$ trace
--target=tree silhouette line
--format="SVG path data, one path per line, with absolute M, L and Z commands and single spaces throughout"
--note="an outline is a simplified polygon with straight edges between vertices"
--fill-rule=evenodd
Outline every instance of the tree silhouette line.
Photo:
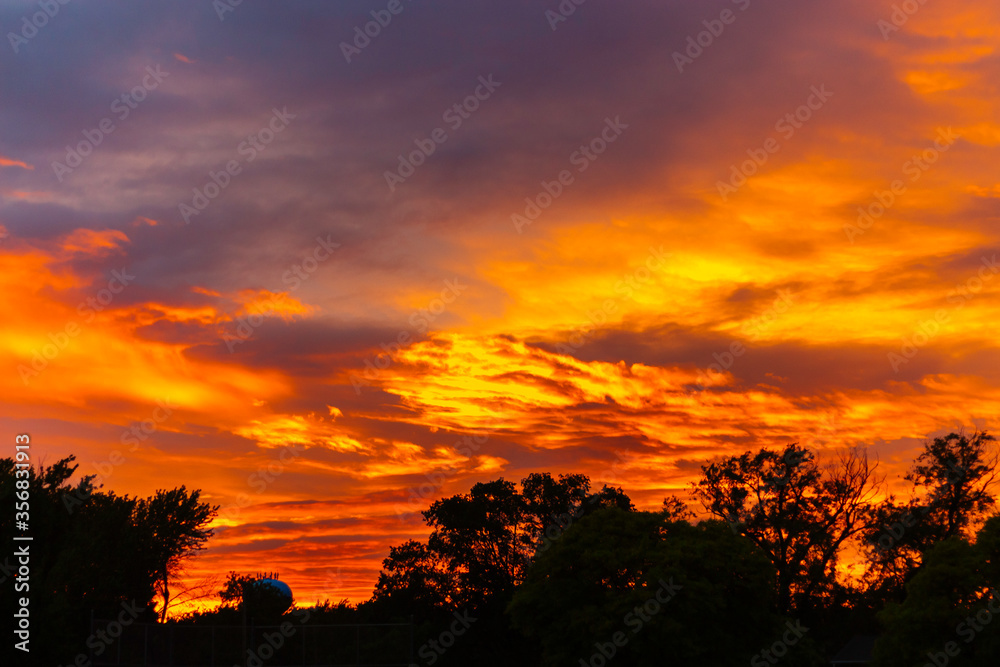
M 420 665 L 663 665 L 823 665 L 853 635 L 877 635 L 875 666 L 995 665 L 1000 645 L 1000 623 L 991 623 L 994 609 L 1000 612 L 1000 524 L 994 492 L 998 459 L 994 437 L 985 432 L 953 433 L 928 441 L 904 478 L 911 485 L 905 499 L 885 494 L 885 479 L 862 448 L 848 449 L 832 461 L 796 444 L 726 457 L 704 465 L 689 495 L 704 508 L 701 520 L 678 496 L 667 497 L 658 511 L 639 511 L 621 488 L 593 489 L 587 475 L 532 473 L 516 484 L 503 478 L 475 484 L 468 492 L 436 500 L 422 514 L 430 533 L 426 540 L 409 540 L 390 549 L 368 602 L 327 601 L 306 609 L 310 624 L 413 623 L 413 662 Z M 31 471 L 30 483 L 33 541 L 31 567 L 32 661 L 47 665 L 70 665 L 86 647 L 93 617 L 111 617 L 124 603 L 139 605 L 142 620 L 188 626 L 280 623 L 296 610 L 272 588 L 259 585 L 268 575 L 231 572 L 217 595 L 222 603 L 216 610 L 170 619 L 171 588 L 184 562 L 208 542 L 217 509 L 183 487 L 137 499 L 94 488 L 90 477 L 71 483 L 76 466 L 72 457 Z M 0 497 L 12 508 L 15 488 L 14 460 L 0 458 Z M 0 514 L 0 531 L 9 545 L 14 533 L 13 511 Z M 0 576 L 9 590 L 15 568 L 0 562 Z M 4 611 L 14 612 L 14 597 L 4 594 Z M 395 625 L 384 631 L 406 641 Z M 365 640 L 375 648 L 384 641 L 375 636 Z

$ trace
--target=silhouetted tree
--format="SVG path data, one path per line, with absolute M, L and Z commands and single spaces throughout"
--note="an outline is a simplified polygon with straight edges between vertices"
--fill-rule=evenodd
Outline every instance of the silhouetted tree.
M 702 467 L 704 478 L 693 486 L 693 493 L 711 514 L 727 521 L 735 532 L 748 538 L 765 552 L 775 568 L 778 608 L 783 614 L 803 605 L 815 606 L 831 595 L 836 586 L 836 566 L 842 546 L 870 526 L 873 513 L 871 504 L 880 483 L 864 451 L 854 449 L 841 454 L 839 465 L 822 472 L 812 452 L 792 443 L 781 452 L 764 449 L 735 456 Z
M 964 667 L 993 667 L 1000 652 L 1000 625 L 996 618 L 1000 605 L 1000 517 L 993 517 L 982 526 L 973 545 L 959 535 L 944 539 L 927 551 L 923 565 L 906 585 L 907 596 L 902 603 L 890 603 L 880 615 L 885 630 L 876 645 L 875 664 L 880 667 L 909 667 L 926 663 Z
M 618 507 L 627 512 L 633 509 L 631 502 L 622 490 L 606 487 L 592 494 L 588 477 L 581 475 L 563 475 L 556 479 L 545 473 L 526 476 L 519 491 L 515 484 L 501 479 L 474 485 L 470 492 L 435 501 L 423 515 L 433 530 L 426 543 L 411 541 L 390 550 L 372 598 L 364 607 L 376 614 L 390 613 L 397 618 L 408 613 L 418 615 L 417 620 L 439 619 L 454 611 L 471 612 L 478 618 L 458 646 L 449 649 L 443 661 L 448 664 L 499 664 L 522 663 L 530 658 L 534 649 L 510 628 L 504 610 L 535 556 L 551 546 L 568 526 L 602 507 Z M 441 633 L 440 623 L 417 624 L 418 644 Z
M 469 493 L 435 501 L 423 514 L 432 530 L 427 547 L 442 558 L 456 577 L 456 589 L 451 597 L 460 605 L 479 604 L 491 595 L 508 593 L 520 581 L 527 561 L 527 541 L 530 530 L 524 498 L 518 493 L 514 483 L 501 479 L 490 482 L 475 484 Z
M 912 486 L 909 501 L 900 504 L 893 495 L 877 507 L 875 520 L 865 535 L 871 595 L 878 600 L 901 599 L 904 583 L 910 579 L 923 560 L 923 555 L 936 544 L 951 537 L 971 537 L 970 533 L 996 506 L 993 490 L 996 483 L 998 457 L 994 436 L 978 431 L 971 436 L 952 433 L 925 443 L 924 448 L 905 478 Z
M 673 521 L 662 512 L 627 512 L 612 508 L 597 511 L 572 525 L 552 548 L 538 557 L 508 608 L 515 627 L 542 643 L 544 665 L 608 664 L 638 666 L 670 664 L 715 665 L 744 664 L 783 634 L 783 619 L 774 612 L 773 565 L 751 542 L 734 534 L 724 523 L 712 520 L 693 526 L 685 521 Z M 802 637 L 791 635 L 800 648 L 791 650 L 797 656 L 813 657 Z M 789 654 L 787 665 L 801 664 Z
M 521 494 L 524 500 L 525 526 L 528 535 L 537 537 L 551 524 L 557 521 L 558 515 L 571 513 L 587 499 L 590 484 L 587 476 L 580 474 L 561 475 L 557 481 L 550 474 L 532 473 L 521 481 Z
M 401 545 L 391 547 L 389 555 L 382 563 L 382 568 L 371 601 L 373 606 L 388 617 L 404 617 L 413 614 L 421 618 L 429 618 L 454 609 L 456 602 L 451 596 L 458 590 L 454 573 L 448 569 L 443 559 L 428 548 L 427 544 L 414 540 L 410 540 Z
M 507 597 L 520 582 L 536 551 L 558 536 L 565 526 L 602 507 L 613 506 L 633 510 L 631 500 L 620 490 L 605 486 L 598 493 L 591 493 L 589 479 L 584 475 L 561 475 L 557 480 L 547 473 L 533 473 L 522 480 L 520 492 L 514 483 L 501 479 L 474 485 L 469 493 L 437 500 L 422 514 L 433 530 L 426 544 L 413 541 L 393 548 L 385 561 L 372 600 L 385 610 L 415 603 L 420 610 L 429 604 L 448 609 L 480 605 L 495 596 Z M 398 604 L 389 602 L 394 598 L 401 600 Z
M 686 521 L 695 519 L 696 515 L 688 506 L 684 501 L 675 496 L 669 496 L 663 500 L 661 512 L 670 520 L 682 520 Z
M 96 490 L 91 476 L 74 483 L 69 482 L 78 467 L 71 455 L 50 466 L 24 469 L 30 497 L 31 572 L 30 585 L 32 639 L 31 656 L 42 664 L 70 663 L 80 651 L 85 653 L 91 613 L 98 619 L 114 617 L 126 610 L 140 609 L 138 620 L 155 620 L 154 603 L 162 573 L 176 567 L 192 545 L 208 538 L 197 518 L 206 515 L 187 502 L 198 495 L 188 496 L 184 491 L 162 492 L 161 498 L 139 499 Z M 14 508 L 17 474 L 14 459 L 0 459 L 0 506 Z M 6 544 L 15 544 L 11 538 L 15 535 L 14 512 L 0 512 L 0 539 Z M 5 587 L 10 586 L 15 569 L 8 555 L 0 555 L 0 579 Z M 2 611 L 8 619 L 13 613 L 11 607 L 19 595 L 2 595 Z
M 169 583 L 183 559 L 202 548 L 213 533 L 207 526 L 217 513 L 218 508 L 199 501 L 200 491 L 187 492 L 185 486 L 171 490 L 158 490 L 153 497 L 139 501 L 136 510 L 135 522 L 150 536 L 150 560 L 156 588 L 162 599 L 162 606 L 160 612 L 161 621 L 165 619 L 170 601 Z
M 997 478 L 998 453 L 994 444 L 995 438 L 985 432 L 975 432 L 971 437 L 953 433 L 933 440 L 918 457 L 912 469 L 905 479 L 912 482 L 916 491 L 923 490 L 930 509 L 925 521 L 934 525 L 942 539 L 965 534 L 969 527 L 980 522 L 997 505 L 992 490 Z

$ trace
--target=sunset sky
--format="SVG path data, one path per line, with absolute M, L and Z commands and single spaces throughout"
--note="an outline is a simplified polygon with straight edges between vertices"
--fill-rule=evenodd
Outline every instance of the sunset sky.
M 3 432 L 31 434 L 36 464 L 76 454 L 82 474 L 99 474 L 106 491 L 144 495 L 186 484 L 223 508 L 210 547 L 188 564 L 185 586 L 228 571 L 278 570 L 300 601 L 368 599 L 389 546 L 427 534 L 418 510 L 483 480 L 578 472 L 624 489 L 642 509 L 686 489 L 712 457 L 798 441 L 826 456 L 847 445 L 867 445 L 895 485 L 925 439 L 963 428 L 1000 429 L 1000 252 L 1000 6 L 993 0 L 896 4 L 879 1 L 556 1 L 191 2 L 53 2 L 47 17 L 36 2 L 6 1 L 0 10 L 0 253 Z

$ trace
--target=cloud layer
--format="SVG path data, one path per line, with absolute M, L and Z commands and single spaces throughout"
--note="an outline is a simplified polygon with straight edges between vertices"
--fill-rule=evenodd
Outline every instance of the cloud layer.
M 0 280 L 9 308 L 0 328 L 7 373 L 1 387 L 7 432 L 30 432 L 47 462 L 72 453 L 110 489 L 139 494 L 184 484 L 223 507 L 215 539 L 184 576 L 190 585 L 230 570 L 279 570 L 300 599 L 367 599 L 389 546 L 424 533 L 418 512 L 435 499 L 490 478 L 519 479 L 531 471 L 580 472 L 622 487 L 643 507 L 684 489 L 710 457 L 798 440 L 828 454 L 845 445 L 869 445 L 895 481 L 923 439 L 963 427 L 997 428 L 1000 354 L 996 341 L 1000 191 L 998 104 L 1000 9 L 984 0 L 953 7 L 929 2 L 911 16 L 872 2 L 550 3 L 504 2 L 381 3 L 341 2 L 243 3 L 226 11 L 208 2 L 63 5 L 38 28 L 36 3 L 6 3 L 0 13 L 9 48 L 0 59 Z

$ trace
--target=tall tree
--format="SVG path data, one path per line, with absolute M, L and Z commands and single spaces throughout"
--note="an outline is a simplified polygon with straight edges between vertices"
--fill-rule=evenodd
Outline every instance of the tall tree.
M 924 554 L 936 544 L 952 537 L 970 538 L 972 533 L 996 507 L 995 493 L 997 482 L 998 453 L 994 437 L 985 432 L 977 431 L 970 436 L 954 433 L 925 442 L 923 450 L 904 479 L 911 483 L 910 499 L 901 503 L 892 495 L 877 507 L 876 520 L 865 534 L 871 588 L 879 599 L 900 599 L 905 582 L 909 580 L 923 561 Z
M 912 482 L 915 491 L 923 497 L 924 506 L 935 511 L 928 511 L 925 521 L 934 525 L 937 533 L 942 539 L 958 535 L 968 535 L 967 529 L 980 522 L 997 505 L 993 493 L 997 477 L 997 467 L 1000 457 L 994 444 L 995 438 L 986 432 L 976 431 L 971 437 L 961 434 L 952 433 L 928 443 L 905 479 Z
M 493 594 L 502 594 L 510 591 L 521 578 L 526 561 L 524 551 L 527 531 L 524 498 L 518 493 L 514 483 L 500 479 L 491 482 L 475 484 L 469 493 L 436 501 L 423 514 L 433 531 L 428 541 L 429 549 L 441 556 L 457 576 L 459 599 L 465 604 L 481 602 Z
M 412 541 L 393 549 L 384 563 L 373 599 L 385 607 L 391 598 L 419 601 L 434 600 L 449 607 L 479 606 L 491 598 L 508 596 L 523 579 L 525 571 L 538 550 L 546 548 L 566 527 L 583 516 L 604 507 L 615 506 L 627 511 L 634 509 L 630 500 L 621 490 L 605 486 L 596 493 L 590 493 L 590 480 L 584 475 L 560 475 L 557 479 L 546 473 L 534 473 L 521 480 L 521 490 L 512 482 L 501 479 L 475 484 L 469 492 L 435 501 L 423 515 L 432 532 L 426 545 Z
M 141 501 L 136 509 L 136 523 L 150 535 L 149 553 L 154 583 L 162 601 L 160 612 L 161 623 L 165 619 L 170 601 L 170 580 L 177 572 L 181 562 L 195 551 L 201 549 L 214 532 L 207 526 L 216 515 L 219 508 L 199 501 L 200 491 L 188 492 L 185 486 L 171 490 L 158 490 L 153 497 Z
M 560 515 L 573 513 L 587 498 L 590 486 L 587 476 L 580 474 L 561 475 L 557 480 L 549 474 L 531 473 L 521 481 L 521 494 L 524 500 L 526 528 L 530 535 L 541 535 L 548 526 L 557 520 Z
M 863 449 L 850 449 L 841 454 L 838 464 L 822 471 L 812 452 L 793 443 L 780 452 L 764 448 L 756 453 L 748 452 L 702 467 L 703 479 L 693 485 L 693 493 L 711 514 L 728 522 L 734 531 L 747 537 L 763 550 L 775 567 L 778 609 L 787 614 L 794 608 L 827 598 L 835 586 L 838 557 L 844 544 L 864 531 L 872 520 L 872 503 L 881 482 L 876 475 L 877 464 L 872 465 Z

